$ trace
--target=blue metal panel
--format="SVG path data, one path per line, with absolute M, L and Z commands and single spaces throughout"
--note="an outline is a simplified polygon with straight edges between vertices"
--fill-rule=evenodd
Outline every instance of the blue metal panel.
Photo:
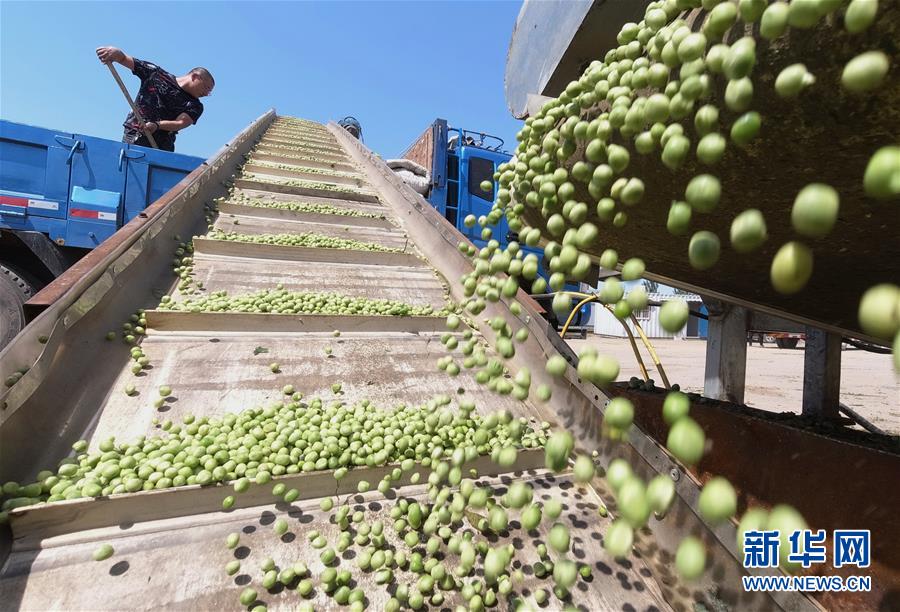
M 202 158 L 184 155 L 133 145 L 129 145 L 123 156 L 125 165 L 126 183 L 124 212 L 122 222 L 126 223 L 135 217 L 145 208 L 171 189 L 192 171 L 204 162 Z
M 117 229 L 121 216 L 119 212 L 125 187 L 125 179 L 124 166 L 119 165 L 120 155 L 128 146 L 124 143 L 75 134 L 75 138 L 83 143 L 83 148 L 77 151 L 71 160 L 70 201 L 69 220 L 65 240 L 65 245 L 89 248 L 94 248 Z M 90 207 L 89 204 L 98 201 L 109 202 L 115 201 L 116 207 L 115 219 L 94 219 L 85 217 L 83 213 L 73 213 L 73 209 L 77 211 L 97 211 L 98 207 Z M 88 200 L 76 204 L 73 199 L 77 197 Z
M 698 337 L 704 339 L 708 337 L 708 319 L 698 319 Z M 708 316 L 708 310 L 704 303 L 698 310 L 703 314 Z
M 72 134 L 6 121 L 0 121 L 0 195 L 21 200 L 20 206 L 0 205 L 0 227 L 11 226 L 20 227 L 23 223 L 27 224 L 26 216 L 65 218 L 70 170 L 69 161 L 80 145 Z

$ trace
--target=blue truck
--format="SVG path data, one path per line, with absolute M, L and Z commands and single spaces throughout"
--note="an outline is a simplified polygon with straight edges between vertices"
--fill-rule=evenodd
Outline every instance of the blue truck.
M 137 215 L 202 163 L 204 159 L 88 136 L 0 120 L 0 350 L 14 337 L 25 324 L 23 304 L 34 294 Z
M 478 217 L 490 213 L 497 187 L 493 177 L 499 165 L 511 159 L 511 154 L 503 149 L 504 142 L 501 138 L 484 133 L 449 126 L 446 120 L 438 118 L 399 156 L 422 166 L 429 174 L 428 184 L 423 194 L 430 204 L 474 244 L 480 248 L 488 243 L 481 238 L 481 226 L 466 227 L 463 220 L 470 214 Z M 510 231 L 505 217 L 493 230 L 493 237 L 504 247 L 512 240 L 518 240 L 518 236 Z M 579 311 L 570 327 L 584 333 L 583 325 L 590 317 L 590 305 L 585 305 Z M 543 250 L 522 244 L 522 251 L 536 254 L 542 261 L 538 272 L 546 279 L 550 276 L 547 264 L 543 259 Z M 544 308 L 545 314 L 552 323 L 556 321 L 548 299 L 533 295 Z M 480 188 L 483 181 L 492 182 L 493 188 L 487 192 Z M 578 284 L 567 284 L 565 289 L 578 291 Z

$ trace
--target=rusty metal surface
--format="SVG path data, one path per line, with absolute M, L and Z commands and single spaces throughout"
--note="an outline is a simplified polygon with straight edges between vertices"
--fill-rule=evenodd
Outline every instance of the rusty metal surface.
M 900 541 L 900 522 L 895 517 L 900 504 L 900 477 L 900 455 L 865 447 L 782 424 L 724 402 L 705 400 L 692 406 L 691 415 L 702 427 L 713 446 L 693 472 L 702 482 L 714 475 L 724 476 L 739 489 L 739 515 L 750 505 L 770 506 L 786 502 L 797 508 L 813 529 L 825 529 L 829 534 L 835 529 L 870 529 L 872 536 L 872 567 L 865 571 L 873 576 L 873 591 L 869 593 L 825 597 L 821 600 L 829 606 L 892 609 L 900 600 L 900 550 L 895 544 Z M 635 406 L 635 420 L 647 434 L 664 443 L 669 429 L 662 418 L 662 403 L 666 394 L 640 391 L 617 385 L 612 392 L 628 397 Z M 822 565 L 816 567 L 826 575 L 846 575 L 854 572 Z

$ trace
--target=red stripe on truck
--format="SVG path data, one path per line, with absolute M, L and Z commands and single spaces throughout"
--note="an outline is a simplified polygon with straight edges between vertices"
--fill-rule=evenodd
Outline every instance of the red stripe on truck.
M 27 207 L 28 203 L 28 199 L 9 196 L 0 195 L 0 204 L 12 206 Z
M 73 217 L 84 218 L 88 218 L 95 219 L 99 218 L 99 212 L 83 209 L 75 209 L 73 208 L 69 210 L 69 215 Z

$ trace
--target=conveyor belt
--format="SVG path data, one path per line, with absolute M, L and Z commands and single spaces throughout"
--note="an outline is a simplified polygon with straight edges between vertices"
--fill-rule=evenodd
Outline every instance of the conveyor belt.
M 257 121 L 205 170 L 209 177 L 183 187 L 183 194 L 122 252 L 104 262 L 104 271 L 60 313 L 48 310 L 33 324 L 50 338 L 40 353 L 24 345 L 35 332 L 27 330 L 2 357 L 8 362 L 35 353 L 35 367 L 1 399 L 6 407 L 0 422 L 0 479 L 25 479 L 64 456 L 72 442 L 83 437 L 93 450 L 112 435 L 121 440 L 161 434 L 159 421 L 179 423 L 187 413 L 211 418 L 283 400 L 283 387 L 290 384 L 307 398 L 335 399 L 334 383 L 342 383 L 339 399 L 349 405 L 367 398 L 374 406 L 420 405 L 440 395 L 471 399 L 482 416 L 504 409 L 541 427 L 540 421 L 560 422 L 578 433 L 581 444 L 597 447 L 599 409 L 605 398 L 573 375 L 553 382 L 554 400 L 545 405 L 492 393 L 465 368 L 454 380 L 434 366 L 447 352 L 439 337 L 447 331 L 443 316 L 414 317 L 177 312 L 151 309 L 165 292 L 175 303 L 224 290 L 233 296 L 262 290 L 325 291 L 351 296 L 398 300 L 437 312 L 455 297 L 447 280 L 468 262 L 452 248 L 458 237 L 420 200 L 401 188 L 364 148 L 337 128 L 268 115 Z M 270 609 L 295 609 L 303 599 L 290 588 L 267 591 L 260 586 L 262 560 L 270 556 L 282 567 L 303 560 L 315 578 L 325 569 L 306 535 L 313 529 L 335 537 L 337 528 L 319 508 L 320 498 L 350 499 L 369 521 L 386 517 L 392 503 L 379 493 L 355 494 L 356 482 L 381 478 L 387 468 L 357 467 L 338 485 L 328 470 L 284 476 L 302 494 L 294 504 L 272 503 L 271 486 L 254 485 L 227 514 L 219 508 L 229 486 L 188 486 L 39 505 L 13 511 L 5 549 L 0 548 L 0 596 L 4 609 L 237 609 L 239 592 L 251 582 Z M 592 488 L 544 471 L 542 450 L 521 451 L 515 465 L 505 470 L 483 457 L 474 460 L 484 483 L 501 488 L 522 477 L 534 483 L 537 500 L 559 499 L 572 526 L 575 557 L 591 566 L 594 578 L 580 582 L 571 599 L 581 610 L 652 610 L 728 604 L 749 609 L 809 607 L 805 598 L 738 594 L 733 525 L 706 530 L 693 511 L 698 487 L 653 443 L 636 430 L 631 444 L 600 448 L 603 465 L 613 456 L 629 456 L 639 473 L 673 472 L 681 497 L 665 521 L 651 519 L 651 527 L 639 532 L 634 556 L 618 563 L 601 552 L 602 533 L 609 520 L 598 513 L 600 506 L 616 508 L 600 478 Z M 254 244 L 214 239 L 221 231 L 255 235 L 312 233 L 381 245 L 385 252 Z M 680 585 L 672 572 L 672 550 L 686 531 L 703 535 L 715 570 L 693 585 Z M 152 366 L 135 377 L 126 346 L 102 339 L 139 307 L 147 308 L 147 334 L 140 343 Z M 170 268 L 175 239 L 204 227 L 201 204 L 215 200 L 220 207 L 205 236 L 196 238 L 191 283 L 173 282 Z M 554 335 L 526 304 L 519 321 L 532 332 L 514 363 L 530 363 L 536 379 L 545 377 L 540 364 L 554 348 Z M 540 534 L 504 536 L 527 562 L 518 592 L 527 600 L 539 586 L 550 589 L 553 583 L 535 576 L 530 565 L 550 523 L 545 520 Z M 369 610 L 382 610 L 390 591 L 354 565 L 352 547 L 341 561 L 367 595 Z M 253 163 L 258 160 L 316 168 L 298 182 Z M 347 215 L 288 209 L 291 204 L 331 205 Z M 108 541 L 116 554 L 104 562 L 91 561 L 91 551 Z M 336 605 L 317 585 L 310 601 L 320 610 Z M 403 480 L 399 495 L 422 498 L 425 489 Z M 153 403 L 160 385 L 170 385 L 173 393 L 159 410 Z M 227 533 L 242 532 L 241 546 L 233 551 L 223 547 Z M 288 519 L 289 533 L 279 538 L 270 527 L 277 518 Z M 240 558 L 242 568 L 233 578 L 224 574 L 225 563 Z M 252 180 L 236 169 L 248 151 Z M 396 570 L 397 582 L 414 583 L 415 575 Z M 234 179 L 227 194 L 221 185 L 232 171 Z M 122 391 L 131 382 L 135 395 Z M 479 322 L 475 338 L 486 331 Z

